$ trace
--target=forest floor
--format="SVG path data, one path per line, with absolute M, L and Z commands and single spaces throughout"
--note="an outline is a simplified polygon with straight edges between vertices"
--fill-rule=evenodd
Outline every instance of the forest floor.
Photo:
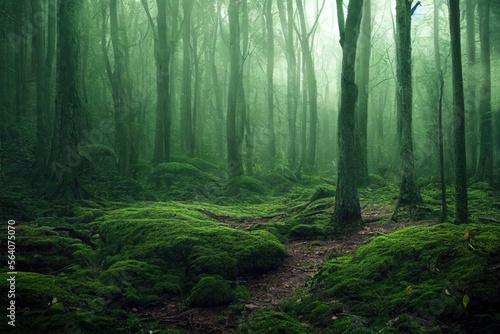
M 366 244 L 378 236 L 391 233 L 403 228 L 416 225 L 423 226 L 429 226 L 437 223 L 415 221 L 411 220 L 396 222 L 391 219 L 395 208 L 391 206 L 382 208 L 372 208 L 363 210 L 362 214 L 365 224 L 342 238 L 337 240 L 303 240 L 284 242 L 289 256 L 284 259 L 282 265 L 277 269 L 261 275 L 243 278 L 236 283 L 247 287 L 250 294 L 250 299 L 237 305 L 209 308 L 191 308 L 184 310 L 178 298 L 165 299 L 162 306 L 134 310 L 141 318 L 153 320 L 162 326 L 177 327 L 191 332 L 208 333 L 233 333 L 241 323 L 258 314 L 259 310 L 278 308 L 288 300 L 295 297 L 308 286 L 311 279 L 327 260 L 334 257 L 349 255 L 359 246 Z M 280 219 L 280 217 L 268 218 L 259 217 L 235 218 L 225 216 L 220 218 L 236 229 L 247 229 L 256 224 L 264 224 L 270 220 Z M 307 327 L 307 323 L 302 324 Z

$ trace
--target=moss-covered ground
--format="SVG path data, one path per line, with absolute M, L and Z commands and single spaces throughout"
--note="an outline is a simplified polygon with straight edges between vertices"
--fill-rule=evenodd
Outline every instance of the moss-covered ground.
M 393 214 L 398 185 L 372 174 L 369 185 L 359 190 L 364 223 L 340 234 L 331 222 L 335 191 L 335 180 L 303 175 L 299 182 L 294 174 L 286 171 L 253 177 L 239 177 L 228 182 L 216 166 L 202 160 L 179 157 L 172 162 L 152 168 L 138 168 L 137 181 L 96 172 L 81 182 L 96 196 L 74 203 L 48 198 L 39 199 L 16 195 L 14 189 L 3 189 L 1 194 L 2 219 L 16 218 L 16 317 L 18 321 L 14 330 L 2 322 L 0 330 L 21 333 L 154 333 L 225 332 L 252 333 L 495 333 L 500 332 L 500 223 L 500 193 L 482 183 L 472 184 L 469 190 L 470 224 L 454 226 L 453 191 L 448 189 L 449 217 L 445 224 L 437 224 L 440 208 L 439 186 L 429 180 L 419 180 L 425 204 L 415 211 Z M 3 291 L 9 288 L 7 269 L 4 265 L 0 278 Z M 7 231 L 2 228 L 0 240 L 7 240 Z

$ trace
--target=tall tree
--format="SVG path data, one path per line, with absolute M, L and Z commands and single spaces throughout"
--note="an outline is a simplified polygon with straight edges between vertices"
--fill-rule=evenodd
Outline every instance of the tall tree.
M 265 12 L 267 37 L 267 96 L 268 118 L 268 134 L 269 138 L 268 147 L 268 166 L 270 170 L 274 170 L 275 166 L 276 147 L 276 143 L 274 125 L 274 91 L 273 87 L 274 83 L 273 79 L 274 69 L 274 40 L 273 21 L 272 0 L 267 0 Z
M 36 127 L 35 165 L 33 177 L 33 181 L 39 179 L 45 174 L 45 170 L 48 156 L 50 132 L 48 126 L 50 100 L 50 75 L 47 60 L 44 54 L 45 50 L 44 44 L 45 38 L 45 30 L 46 26 L 44 17 L 39 14 L 42 13 L 41 0 L 31 0 L 32 14 L 32 25 L 38 29 L 33 33 L 33 51 L 34 59 L 37 103 L 36 104 L 36 119 L 37 117 Z
M 309 112 L 310 116 L 309 129 L 309 141 L 305 164 L 308 169 L 313 169 L 316 155 L 317 131 L 317 83 L 311 49 L 309 43 L 310 43 L 309 36 L 315 31 L 316 23 L 313 27 L 310 32 L 307 31 L 306 22 L 302 0 L 297 0 L 297 10 L 299 15 L 300 27 L 300 34 L 299 38 L 303 53 L 303 61 L 305 65 L 307 80 L 307 85 L 309 100 Z
M 362 52 L 359 52 L 359 70 L 358 76 L 359 96 L 357 112 L 357 150 L 357 169 L 356 167 L 358 185 L 362 183 L 368 178 L 368 168 L 367 157 L 368 153 L 367 148 L 367 132 L 368 110 L 368 99 L 369 95 L 368 88 L 370 69 L 371 43 L 371 0 L 365 0 L 363 7 L 363 15 L 361 23 L 361 28 L 359 40 L 359 48 Z
M 480 149 L 479 162 L 476 174 L 476 180 L 487 181 L 491 184 L 493 183 L 493 146 L 492 123 L 491 96 L 491 62 L 490 55 L 491 51 L 490 38 L 490 0 L 478 0 L 479 25 L 481 52 L 480 60 L 481 62 L 481 77 L 479 101 L 480 129 Z
M 285 10 L 283 1 L 277 1 L 279 12 L 281 25 L 284 37 L 285 37 L 287 69 L 287 108 L 288 138 L 288 145 L 287 149 L 288 153 L 288 162 L 291 167 L 295 166 L 296 160 L 296 122 L 298 103 L 298 96 L 296 82 L 297 61 L 296 60 L 294 46 L 294 21 L 293 0 L 286 0 L 286 12 Z
M 23 39 L 25 35 L 23 29 L 26 4 L 24 0 L 12 0 L 12 7 L 14 15 L 14 34 L 12 35 L 15 40 L 11 39 L 11 43 L 13 43 L 15 55 L 14 57 L 16 97 L 15 96 L 16 116 L 16 121 L 19 125 L 22 117 L 26 116 L 27 91 L 25 79 L 26 77 L 25 63 L 26 51 L 26 41 Z
M 355 82 L 355 63 L 358 39 L 362 14 L 363 0 L 349 0 L 348 13 L 344 29 L 343 14 L 339 16 L 339 21 L 340 41 L 342 48 L 341 98 L 338 120 L 338 177 L 335 200 L 334 222 L 338 227 L 343 228 L 347 227 L 351 224 L 361 221 L 361 212 L 356 182 L 356 176 L 355 172 L 356 166 L 356 158 L 352 153 L 355 147 L 355 138 L 354 134 L 355 126 L 354 122 L 355 118 L 355 107 L 358 94 L 358 88 Z
M 184 15 L 182 32 L 183 50 L 183 67 L 181 100 L 181 115 L 180 119 L 181 133 L 181 146 L 182 152 L 192 157 L 194 153 L 194 144 L 192 114 L 191 95 L 191 15 L 194 1 L 190 0 L 183 0 L 182 4 Z
M 81 160 L 78 150 L 78 145 L 80 138 L 82 113 L 78 85 L 79 80 L 78 75 L 79 54 L 78 41 L 79 35 L 78 14 L 82 4 L 82 0 L 67 0 L 59 2 L 57 29 L 57 75 L 55 112 L 56 120 L 54 124 L 54 137 L 51 151 L 50 164 L 59 182 L 58 192 L 63 196 L 67 196 L 77 198 L 81 197 L 83 192 L 78 179 L 78 173 Z
M 228 170 L 228 176 L 232 178 L 243 174 L 241 151 L 241 143 L 237 138 L 236 117 L 238 105 L 241 76 L 242 73 L 241 68 L 240 41 L 239 6 L 240 0 L 230 0 L 228 10 L 230 38 L 229 42 L 230 60 L 230 80 L 228 93 L 227 114 L 226 123 L 227 121 L 227 148 Z
M 170 160 L 170 154 L 171 108 L 169 84 L 170 80 L 169 76 L 170 50 L 168 39 L 167 20 L 167 10 L 166 2 L 162 0 L 156 0 L 158 14 L 157 17 L 157 28 L 156 28 L 148 7 L 147 0 L 141 0 L 151 26 L 153 32 L 154 42 L 154 51 L 156 66 L 157 101 L 156 110 L 156 116 L 154 142 L 154 148 L 153 163 L 157 164 Z
M 446 190 L 446 183 L 444 169 L 444 148 L 442 116 L 442 106 L 444 87 L 444 79 L 441 66 L 440 46 L 439 37 L 439 0 L 434 0 L 434 44 L 435 62 L 437 77 L 439 83 L 438 108 L 438 136 L 439 158 L 441 185 L 441 213 L 440 222 L 445 222 L 447 215 Z
M 476 91 L 477 87 L 476 72 L 476 55 L 475 22 L 475 12 L 476 0 L 466 0 L 466 30 L 467 52 L 467 79 L 466 99 L 468 135 L 468 143 L 470 155 L 470 167 L 472 172 L 475 173 L 477 168 L 478 156 L 478 129 Z
M 411 53 L 412 49 L 411 40 L 411 17 L 415 8 L 420 4 L 418 2 L 412 10 L 412 1 L 404 0 L 396 0 L 396 22 L 397 32 L 396 36 L 397 76 L 397 89 L 399 96 L 398 110 L 400 130 L 399 134 L 400 142 L 400 157 L 401 179 L 398 203 L 398 207 L 405 206 L 413 206 L 423 202 L 415 181 L 414 172 L 414 161 L 412 131 L 412 106 L 413 102 L 412 81 L 412 66 Z
M 465 125 L 465 107 L 463 87 L 462 65 L 460 37 L 460 15 L 459 0 L 449 0 L 449 8 L 450 16 L 449 20 L 451 43 L 452 68 L 453 82 L 453 130 L 455 154 L 455 189 L 456 223 L 467 223 L 467 194 L 466 171 Z

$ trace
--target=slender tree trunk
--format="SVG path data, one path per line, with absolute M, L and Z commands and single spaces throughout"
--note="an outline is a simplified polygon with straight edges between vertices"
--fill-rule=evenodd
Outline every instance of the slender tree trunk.
M 274 128 L 274 91 L 273 87 L 274 83 L 273 79 L 274 69 L 274 42 L 273 21 L 272 0 L 267 0 L 265 14 L 266 20 L 267 42 L 267 94 L 268 116 L 268 129 L 269 143 L 268 152 L 269 158 L 268 163 L 268 167 L 272 172 L 275 168 L 276 142 Z
M 335 226 L 340 229 L 344 229 L 357 222 L 361 221 L 361 212 L 356 182 L 356 158 L 352 153 L 355 148 L 355 138 L 354 134 L 355 126 L 354 121 L 356 100 L 358 96 L 358 88 L 355 82 L 355 65 L 357 46 L 362 14 L 363 0 L 349 0 L 348 13 L 345 25 L 345 32 L 339 16 L 339 26 L 341 38 L 342 54 L 341 95 L 341 101 L 338 119 L 338 177 L 335 200 L 335 208 L 333 219 Z
M 423 202 L 415 181 L 412 130 L 412 105 L 413 101 L 412 86 L 411 35 L 411 25 L 412 5 L 411 1 L 405 0 L 396 0 L 397 51 L 398 85 L 397 89 L 401 93 L 400 98 L 398 114 L 400 115 L 400 152 L 401 180 L 398 203 L 398 207 L 405 206 L 412 206 L 417 205 Z
M 191 15 L 193 4 L 193 0 L 183 0 L 182 4 L 184 15 L 182 32 L 183 50 L 183 71 L 182 80 L 181 103 L 181 116 L 180 120 L 181 130 L 180 128 L 181 148 L 182 152 L 192 157 L 194 153 L 193 128 L 192 118 L 191 91 Z
M 243 174 L 241 151 L 241 146 L 238 145 L 236 123 L 236 114 L 238 107 L 238 98 L 240 87 L 241 66 L 240 49 L 239 5 L 239 0 L 230 0 L 228 9 L 229 21 L 230 41 L 229 45 L 230 49 L 230 81 L 228 94 L 227 117 L 227 140 L 228 172 L 228 176 L 232 178 Z
M 306 165 L 307 169 L 314 170 L 314 165 L 316 153 L 317 129 L 317 83 L 314 68 L 314 64 L 309 44 L 309 40 L 306 25 L 304 10 L 302 3 L 302 0 L 297 0 L 297 9 L 299 14 L 301 35 L 300 40 L 303 52 L 303 61 L 306 67 L 309 101 L 310 122 L 309 127 L 309 143 L 306 159 Z
M 50 77 L 44 55 L 45 25 L 44 17 L 39 14 L 42 12 L 41 0 L 31 0 L 32 14 L 33 12 L 32 22 L 34 27 L 37 27 L 36 33 L 32 34 L 34 51 L 33 50 L 36 79 L 36 97 L 37 95 L 36 112 L 37 119 L 36 126 L 36 142 L 34 156 L 35 154 L 35 165 L 33 177 L 33 181 L 37 181 L 45 174 L 46 165 L 48 157 L 49 141 L 50 133 L 48 130 L 48 118 L 50 102 L 49 103 L 50 93 Z
M 302 58 L 299 57 L 299 65 L 301 62 L 302 76 L 302 108 L 301 131 L 301 157 L 300 166 L 306 165 L 307 151 L 307 113 L 308 107 L 307 109 L 308 104 L 307 73 L 306 65 Z
M 479 162 L 476 175 L 476 180 L 487 181 L 492 185 L 493 183 L 493 147 L 491 97 L 491 84 L 490 33 L 490 4 L 489 0 L 479 0 L 478 5 L 481 52 L 481 76 L 482 78 L 480 86 L 479 106 L 480 122 L 480 151 Z
M 467 114 L 468 138 L 470 157 L 470 169 L 474 175 L 476 172 L 478 160 L 478 127 L 476 99 L 476 91 L 477 87 L 476 74 L 476 52 L 475 29 L 475 0 L 466 0 L 466 4 L 467 46 L 467 78 L 466 100 Z
M 455 189 L 456 211 L 456 223 L 467 223 L 467 194 L 466 171 L 465 127 L 465 111 L 463 85 L 462 66 L 460 36 L 460 17 L 459 0 L 449 0 L 451 48 L 452 62 L 453 88 L 453 130 L 455 154 Z
M 82 4 L 82 0 L 68 0 L 59 2 L 57 50 L 58 50 L 57 59 L 56 112 L 55 134 L 58 134 L 53 143 L 51 155 L 51 166 L 59 183 L 58 191 L 61 196 L 78 198 L 82 197 L 82 190 L 79 183 L 78 174 L 81 158 L 78 152 L 78 145 L 80 137 L 81 119 L 80 100 L 78 88 L 78 72 L 79 57 L 78 40 L 79 36 L 78 13 Z
M 368 88 L 370 69 L 371 43 L 371 0 L 365 0 L 363 7 L 363 15 L 361 23 L 361 29 L 359 39 L 359 62 L 360 72 L 358 76 L 359 80 L 358 120 L 357 129 L 357 153 L 358 157 L 356 172 L 358 186 L 364 183 L 368 176 L 368 166 L 367 133 L 368 111 Z
M 215 101 L 216 118 L 215 122 L 216 128 L 221 130 L 216 131 L 215 144 L 216 142 L 216 152 L 219 159 L 223 159 L 223 104 L 222 99 L 221 84 L 218 76 L 217 67 L 215 61 L 215 54 L 217 46 L 217 40 L 219 20 L 220 6 L 219 2 L 214 27 L 215 25 L 215 29 L 213 35 L 213 42 L 212 47 L 210 53 L 210 64 Z
M 24 22 L 23 19 L 26 6 L 25 0 L 12 0 L 12 6 L 14 14 L 14 48 L 15 86 L 16 96 L 15 100 L 16 110 L 16 123 L 20 124 L 22 117 L 26 116 L 26 100 L 27 102 L 26 94 L 25 71 L 25 64 L 26 44 L 24 38 L 27 38 L 23 32 L 23 26 Z
M 437 74 L 437 78 L 439 82 L 438 111 L 438 136 L 439 156 L 439 160 L 441 184 L 441 213 L 440 222 L 442 223 L 446 221 L 447 215 L 446 190 L 446 185 L 444 169 L 443 127 L 442 122 L 442 105 L 444 86 L 444 80 L 441 65 L 439 34 L 439 15 L 438 0 L 434 0 L 434 44 L 435 62 Z

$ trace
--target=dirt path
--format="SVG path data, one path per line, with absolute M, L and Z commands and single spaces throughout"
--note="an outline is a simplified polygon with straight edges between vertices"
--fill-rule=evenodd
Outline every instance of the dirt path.
M 387 223 L 390 219 L 392 208 L 378 209 L 363 212 L 363 219 L 366 223 L 361 227 L 342 239 L 333 241 L 292 241 L 284 244 L 289 255 L 278 269 L 259 276 L 248 277 L 236 282 L 247 287 L 251 297 L 249 301 L 239 303 L 230 307 L 204 308 L 190 308 L 183 311 L 177 298 L 164 300 L 164 306 L 135 311 L 142 317 L 151 318 L 163 326 L 175 326 L 192 332 L 207 333 L 232 333 L 243 322 L 259 310 L 268 307 L 275 308 L 291 298 L 302 288 L 306 286 L 308 282 L 329 258 L 336 256 L 349 255 L 355 248 L 367 243 L 377 236 L 393 232 L 409 225 L 415 225 L 411 222 L 401 223 Z M 265 223 L 267 218 L 239 219 L 240 224 L 248 226 Z M 268 217 L 273 220 L 281 217 Z M 229 220 L 227 216 L 223 219 Z

